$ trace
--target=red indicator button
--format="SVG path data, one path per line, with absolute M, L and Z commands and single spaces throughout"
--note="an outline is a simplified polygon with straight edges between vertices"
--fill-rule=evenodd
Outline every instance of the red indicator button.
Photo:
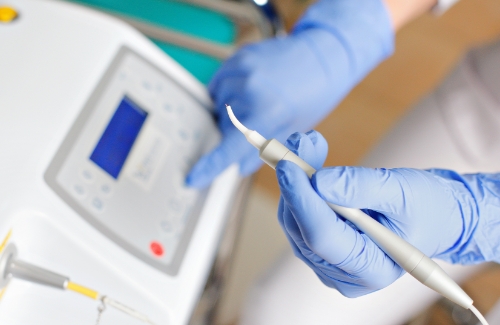
M 150 247 L 151 251 L 154 255 L 159 257 L 163 255 L 164 253 L 164 249 L 160 242 L 153 241 L 152 243 L 151 241 Z

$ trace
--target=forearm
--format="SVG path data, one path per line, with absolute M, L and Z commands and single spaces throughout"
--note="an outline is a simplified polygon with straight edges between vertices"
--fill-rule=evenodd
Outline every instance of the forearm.
M 396 31 L 415 18 L 431 10 L 431 8 L 437 4 L 437 0 L 384 0 L 384 2 L 391 18 L 394 30 Z
M 487 261 L 491 261 L 500 262 L 500 173 L 494 174 L 471 174 L 461 175 L 455 172 L 447 170 L 432 170 L 432 172 L 452 181 L 457 181 L 465 187 L 464 191 L 455 192 L 455 196 L 460 210 L 462 214 L 463 224 L 463 230 L 460 237 L 453 247 L 447 252 L 438 257 L 453 263 L 468 264 L 474 264 Z
M 481 260 L 472 260 L 468 261 L 468 256 L 475 257 L 479 252 L 485 261 L 491 261 L 500 262 L 500 173 L 495 174 L 482 174 L 462 175 L 467 184 L 468 188 L 474 196 L 478 217 L 477 225 L 471 236 L 470 244 L 464 246 L 463 251 L 461 255 L 466 257 L 467 262 L 475 263 Z

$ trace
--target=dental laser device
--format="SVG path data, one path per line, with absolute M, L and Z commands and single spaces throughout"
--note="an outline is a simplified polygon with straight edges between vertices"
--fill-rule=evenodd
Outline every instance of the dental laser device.
M 159 325 L 185 325 L 189 323 L 207 282 L 242 180 L 234 167 L 227 170 L 206 190 L 200 191 L 184 186 L 185 176 L 196 161 L 218 143 L 220 135 L 211 112 L 212 102 L 204 86 L 142 34 L 117 18 L 69 2 L 41 0 L 5 0 L 0 6 L 11 6 L 18 17 L 0 25 L 0 239 L 12 230 L 6 247 L 17 248 L 18 262 L 5 262 L 0 275 L 0 324 L 79 325 L 95 324 L 97 300 L 91 299 L 35 281 L 30 264 L 65 275 L 71 275 L 71 280 L 94 289 L 145 315 L 149 321 Z M 110 307 L 101 319 L 101 324 L 141 325 L 140 321 Z M 0 258 L 10 252 L 4 248 Z M 55 277 L 61 286 L 63 277 Z
M 439 265 L 416 248 L 360 210 L 356 209 L 343 207 L 327 202 L 331 209 L 351 222 L 359 229 L 369 236 L 386 254 L 411 275 L 423 284 L 463 307 L 472 311 L 483 324 L 487 325 L 487 321 L 473 305 L 473 301 L 444 271 Z M 310 178 L 316 172 L 314 168 L 292 152 L 285 146 L 275 139 L 267 140 L 255 130 L 250 130 L 237 120 L 230 106 L 226 105 L 229 116 L 235 127 L 243 133 L 249 143 L 259 150 L 259 157 L 267 164 L 274 169 L 280 160 L 287 160 L 297 164 Z

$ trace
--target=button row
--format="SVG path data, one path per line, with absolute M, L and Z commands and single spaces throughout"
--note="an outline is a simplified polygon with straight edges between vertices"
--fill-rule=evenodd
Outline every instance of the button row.
M 80 184 L 74 184 L 72 189 L 75 196 L 81 200 L 85 199 L 87 196 L 87 191 L 85 187 Z M 93 210 L 97 212 L 102 212 L 104 209 L 104 203 L 102 199 L 96 196 L 90 200 L 90 204 Z
M 94 212 L 101 212 L 105 209 L 105 204 L 103 200 L 100 196 L 109 196 L 113 194 L 113 189 L 111 185 L 107 183 L 103 183 L 98 186 L 98 195 L 94 196 L 90 199 L 90 206 Z M 86 186 L 78 182 L 73 185 L 72 189 L 74 194 L 78 199 L 83 200 L 87 198 L 88 194 L 88 190 Z M 87 169 L 82 169 L 80 173 L 80 179 L 85 183 L 90 184 L 94 184 L 96 179 L 95 175 L 91 170 Z
M 92 185 L 95 181 L 95 177 L 93 172 L 88 169 L 83 169 L 80 174 L 81 178 L 82 179 L 87 183 Z M 107 195 L 111 195 L 112 193 L 112 189 L 111 185 L 107 183 L 104 183 L 99 186 L 99 190 L 101 194 Z

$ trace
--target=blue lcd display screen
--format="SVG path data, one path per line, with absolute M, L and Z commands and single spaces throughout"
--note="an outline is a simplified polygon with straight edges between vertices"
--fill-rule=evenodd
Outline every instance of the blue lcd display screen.
M 137 105 L 129 98 L 125 96 L 120 103 L 109 123 L 92 153 L 90 159 L 115 179 L 117 179 L 136 139 L 147 117 L 148 113 Z

